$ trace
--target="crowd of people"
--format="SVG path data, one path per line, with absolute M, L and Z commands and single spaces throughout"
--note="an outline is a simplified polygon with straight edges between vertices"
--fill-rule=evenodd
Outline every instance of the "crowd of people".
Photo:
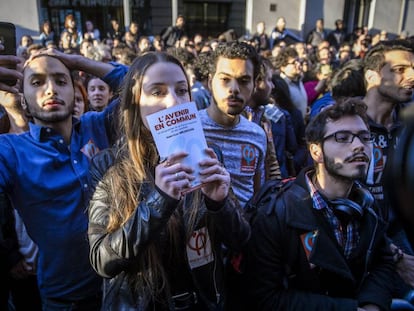
M 214 38 L 187 35 L 184 16 L 178 16 L 175 24 L 153 37 L 143 36 L 136 21 L 124 32 L 118 21 L 112 19 L 109 32 L 99 31 L 89 19 L 81 32 L 73 15 L 68 15 L 59 38 L 47 20 L 42 26 L 39 44 L 28 35 L 22 36 L 16 56 L 0 54 L 0 283 L 0 310 L 82 311 L 103 310 L 313 310 L 414 310 L 414 250 L 412 194 L 404 188 L 396 190 L 391 175 L 401 168 L 392 163 L 397 154 L 399 166 L 411 168 L 412 159 L 410 126 L 402 116 L 411 110 L 414 97 L 414 39 L 407 37 L 390 40 L 384 31 L 374 35 L 363 27 L 347 34 L 341 19 L 337 20 L 333 32 L 325 32 L 323 19 L 318 19 L 313 30 L 303 39 L 287 30 L 285 18 L 279 18 L 268 37 L 264 22 L 257 23 L 257 32 L 250 37 L 238 37 L 232 29 Z M 195 102 L 207 142 L 206 158 L 197 165 L 202 186 L 189 192 L 195 169 L 181 161 L 189 154 L 184 151 L 172 153 L 165 159 L 160 158 L 146 119 L 147 115 L 191 101 Z M 403 182 L 410 190 L 412 178 L 404 175 Z

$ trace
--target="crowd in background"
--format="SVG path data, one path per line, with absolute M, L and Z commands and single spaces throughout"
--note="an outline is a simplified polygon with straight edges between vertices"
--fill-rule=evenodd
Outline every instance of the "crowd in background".
M 138 22 L 133 21 L 125 28 L 115 19 L 111 20 L 107 31 L 101 31 L 94 27 L 92 20 L 87 20 L 84 25 L 77 25 L 74 16 L 70 14 L 65 17 L 64 30 L 58 34 L 52 27 L 50 22 L 46 21 L 42 24 L 38 43 L 34 43 L 33 37 L 26 35 L 21 36 L 17 52 L 17 56 L 27 59 L 33 52 L 45 47 L 54 47 L 65 53 L 74 54 L 79 54 L 94 60 L 106 62 L 112 61 L 127 65 L 131 64 L 135 57 L 148 51 L 167 51 L 180 59 L 189 74 L 190 80 L 195 89 L 208 94 L 205 83 L 208 72 L 206 66 L 209 61 L 203 61 L 209 53 L 215 49 L 218 43 L 236 40 L 248 42 L 264 57 L 271 61 L 273 72 L 279 75 L 284 56 L 278 56 L 287 49 L 289 54 L 297 60 L 297 73 L 293 73 L 294 77 L 303 84 L 307 102 L 296 103 L 295 94 L 291 94 L 294 102 L 300 108 L 305 124 L 309 116 L 311 105 L 328 90 L 329 83 L 336 72 L 351 60 L 361 60 L 369 49 L 379 43 L 389 40 L 386 30 L 379 31 L 370 30 L 366 27 L 357 27 L 351 31 L 346 30 L 342 19 L 336 20 L 334 30 L 328 32 L 324 27 L 324 20 L 320 18 L 315 23 L 315 27 L 303 38 L 292 32 L 287 27 L 287 21 L 282 17 L 278 18 L 269 35 L 264 22 L 257 23 L 255 32 L 248 36 L 237 35 L 232 28 L 215 37 L 211 36 L 204 36 L 198 33 L 190 37 L 186 28 L 184 16 L 179 16 L 175 24 L 164 29 L 160 34 L 148 36 L 141 33 Z M 84 87 L 88 90 L 88 81 L 80 72 L 79 77 Z M 409 31 L 403 31 L 396 37 L 402 39 L 409 38 Z M 92 103 L 87 110 L 101 110 Z M 206 104 L 199 102 L 199 108 L 205 108 Z M 305 95 L 302 89 L 299 95 L 304 99 Z M 104 102 L 109 103 L 105 98 Z
M 77 25 L 73 15 L 67 15 L 63 31 L 58 35 L 47 20 L 42 25 L 38 44 L 28 35 L 21 36 L 16 55 L 25 60 L 34 60 L 43 48 L 53 48 L 59 51 L 56 58 L 70 64 L 78 54 L 90 60 L 95 65 L 73 66 L 71 73 L 74 83 L 74 102 L 73 117 L 79 120 L 88 111 L 104 112 L 105 135 L 119 123 L 108 125 L 107 120 L 120 96 L 124 114 L 121 118 L 126 141 L 109 139 L 101 144 L 115 146 L 116 155 L 110 152 L 96 160 L 94 171 L 98 191 L 92 200 L 91 209 L 102 213 L 102 193 L 124 194 L 135 208 L 138 199 L 128 197 L 136 191 L 150 191 L 144 187 L 137 190 L 134 185 L 146 176 L 148 166 L 155 170 L 156 176 L 191 174 L 189 169 L 170 173 L 174 164 L 154 163 L 156 156 L 145 137 L 146 132 L 140 129 L 137 136 L 133 134 L 137 127 L 127 114 L 135 109 L 129 106 L 127 99 L 136 100 L 136 105 L 143 105 L 136 97 L 139 92 L 134 85 L 139 79 L 137 72 L 145 77 L 157 63 L 167 63 L 176 67 L 158 69 L 167 76 L 170 71 L 181 77 L 181 67 L 189 84 L 190 95 L 182 94 L 180 101 L 193 100 L 199 109 L 206 136 L 212 149 L 228 160 L 235 145 L 248 143 L 257 146 L 258 154 L 254 169 L 247 165 L 246 170 L 250 175 L 237 176 L 231 165 L 221 167 L 217 155 L 211 154 L 212 159 L 207 165 L 218 172 L 216 178 L 227 188 L 218 194 L 211 189 L 200 190 L 205 197 L 200 211 L 225 210 L 233 216 L 214 221 L 230 228 L 235 237 L 223 242 L 239 246 L 237 238 L 246 239 L 248 227 L 235 206 L 243 208 L 266 181 L 297 177 L 306 168 L 315 165 L 317 153 L 309 149 L 309 124 L 317 132 L 316 122 L 321 122 L 321 112 L 329 107 L 350 97 L 364 99 L 370 120 L 369 129 L 342 138 L 352 143 L 357 136 L 361 144 L 372 142 L 384 158 L 376 158 L 368 172 L 367 184 L 382 210 L 389 210 L 383 195 L 385 165 L 382 161 L 392 154 L 388 149 L 401 127 L 394 114 L 413 100 L 414 74 L 408 74 L 401 86 L 407 93 L 395 95 L 394 91 L 385 84 L 393 79 L 381 72 L 377 54 L 399 52 L 397 60 L 408 53 L 412 56 L 414 41 L 407 32 L 401 33 L 390 49 L 382 47 L 389 39 L 386 30 L 375 32 L 359 26 L 349 33 L 340 19 L 335 22 L 335 30 L 325 31 L 323 19 L 317 19 L 314 28 L 303 38 L 289 31 L 285 18 L 279 18 L 269 35 L 265 23 L 259 22 L 255 33 L 250 36 L 239 36 L 231 29 L 215 37 L 206 37 L 200 34 L 188 35 L 184 16 L 178 16 L 176 22 L 155 36 L 142 35 L 137 22 L 132 22 L 125 31 L 117 20 L 112 20 L 106 31 L 96 29 L 89 19 L 83 27 Z M 217 83 L 214 79 L 220 57 L 235 59 L 250 49 L 257 53 L 257 73 L 254 81 L 239 81 L 240 85 L 255 84 L 248 96 L 241 99 L 236 96 L 233 100 L 247 103 L 243 110 L 228 114 L 237 117 L 227 120 L 221 110 Z M 0 122 L 2 133 L 22 133 L 28 130 L 29 115 L 22 113 L 22 96 L 1 95 L 0 104 L 8 108 L 2 111 Z M 113 254 L 106 254 L 106 243 L 113 243 L 112 234 L 108 242 L 99 216 L 91 215 L 94 225 L 89 234 L 90 242 L 95 245 L 96 257 L 90 259 L 98 273 L 111 279 L 119 276 L 100 262 L 101 257 L 110 256 L 119 268 L 125 263 Z M 406 242 L 412 243 L 412 237 L 403 236 L 399 223 L 389 233 L 395 245 L 394 255 L 409 260 L 414 253 L 411 247 L 404 248 Z M 162 268 L 160 274 L 144 274 L 144 280 L 134 280 L 143 290 L 138 294 L 145 297 L 147 287 L 169 275 Z M 37 252 L 33 242 L 18 269 L 12 270 L 15 276 L 28 267 L 36 269 L 33 257 Z M 173 214 L 172 220 L 184 218 L 193 231 L 202 214 L 199 210 L 188 216 L 185 209 Z M 119 215 L 111 219 L 108 226 L 128 226 L 132 212 L 120 209 Z M 413 278 L 400 276 L 406 283 L 397 290 L 393 289 L 393 297 L 404 298 L 411 292 Z M 15 217 L 18 238 L 31 244 L 22 222 L 16 212 Z M 146 268 L 159 269 L 163 258 L 149 255 L 143 259 Z M 157 191 L 180 201 L 182 197 L 161 183 L 155 186 Z M 122 69 L 126 71 L 131 66 L 133 72 L 126 76 L 128 89 L 119 89 Z M 17 285 L 9 287 L 15 297 L 14 307 L 18 308 L 22 288 Z M 353 116 L 361 116 L 364 105 L 360 101 L 352 103 Z M 237 203 L 222 200 L 228 196 L 230 175 Z M 112 178 L 108 182 L 101 171 L 115 164 L 119 171 L 110 170 Z M 379 112 L 372 110 L 377 102 L 396 105 Z M 232 125 L 218 134 L 217 119 Z M 401 70 L 413 71 L 413 62 L 402 69 L 397 66 L 390 69 L 393 74 Z M 165 230 L 170 234 L 181 225 L 178 220 Z M 35 290 L 34 274 L 30 274 L 31 282 L 25 292 Z M 393 224 L 397 215 L 379 215 Z M 140 221 L 148 216 L 141 210 L 134 216 Z M 157 309 L 158 301 L 144 302 Z M 339 143 L 342 136 L 335 133 L 331 136 Z M 112 206 L 123 206 L 116 199 L 112 198 Z M 134 150 L 140 138 L 144 147 Z M 156 57 L 149 51 L 167 53 Z M 236 48 L 230 44 L 236 41 L 243 44 Z M 124 152 L 131 152 L 131 159 L 124 158 Z M 143 166 L 134 173 L 133 165 Z M 256 134 L 260 126 L 265 134 Z M 213 227 L 218 236 L 223 232 Z M 122 282 L 128 282 L 128 276 L 123 277 Z M 199 201 L 196 195 L 189 200 Z M 383 75 L 375 80 L 375 73 Z M 216 244 L 217 253 L 223 251 Z M 244 96 L 242 86 L 239 95 Z M 227 44 L 228 51 L 222 44 Z

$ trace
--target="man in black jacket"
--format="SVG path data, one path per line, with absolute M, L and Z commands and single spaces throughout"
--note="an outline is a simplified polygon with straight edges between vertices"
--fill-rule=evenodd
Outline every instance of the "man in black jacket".
M 178 15 L 176 22 L 174 26 L 170 26 L 166 29 L 160 34 L 161 38 L 163 41 L 166 48 L 170 47 L 174 47 L 177 41 L 179 41 L 182 37 L 186 35 L 185 24 L 185 19 L 183 15 Z
M 365 112 L 367 107 L 358 99 L 349 99 L 326 108 L 312 120 L 307 129 L 306 136 L 309 150 L 314 162 L 314 168 L 303 170 L 289 187 L 278 194 L 274 204 L 260 206 L 252 225 L 252 236 L 249 245 L 247 273 L 251 294 L 250 301 L 254 301 L 253 310 L 388 310 L 391 302 L 391 281 L 394 277 L 393 264 L 384 235 L 386 227 L 382 219 L 374 210 L 374 200 L 371 194 L 357 181 L 365 177 L 371 158 L 373 136 L 370 133 Z

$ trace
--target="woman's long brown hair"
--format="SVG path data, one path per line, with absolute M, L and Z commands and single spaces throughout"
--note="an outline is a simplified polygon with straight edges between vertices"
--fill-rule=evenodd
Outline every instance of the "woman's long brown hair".
M 124 80 L 121 93 L 120 118 L 124 143 L 119 152 L 115 164 L 106 175 L 111 208 L 107 229 L 110 233 L 123 226 L 136 210 L 140 202 L 140 193 L 145 184 L 154 187 L 152 173 L 159 160 L 158 154 L 150 132 L 143 124 L 140 111 L 140 100 L 143 77 L 146 71 L 151 65 L 161 62 L 173 63 L 179 66 L 185 75 L 185 70 L 179 61 L 172 56 L 161 52 L 149 52 L 136 58 L 130 68 Z M 138 256 L 135 274 L 128 277 L 136 290 L 141 292 L 145 295 L 151 295 L 154 299 L 158 299 L 162 293 L 169 294 L 169 287 L 165 271 L 162 263 L 161 252 L 155 241 L 151 241 L 143 250 L 142 255 Z M 194 194 L 190 203 L 191 207 L 183 210 L 184 217 L 180 216 L 180 207 L 175 210 L 164 231 L 172 244 L 171 250 L 175 250 L 179 237 L 179 226 L 184 225 L 188 237 L 193 230 L 197 221 L 200 204 L 200 194 Z M 184 224 L 182 219 L 186 219 Z

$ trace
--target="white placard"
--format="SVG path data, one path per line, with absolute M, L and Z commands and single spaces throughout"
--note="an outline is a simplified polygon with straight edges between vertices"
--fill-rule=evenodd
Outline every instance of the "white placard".
M 183 159 L 182 163 L 192 167 L 194 170 L 195 181 L 194 179 L 191 184 L 191 191 L 200 186 L 199 173 L 200 169 L 198 163 L 203 159 L 208 157 L 205 151 L 207 145 L 197 108 L 195 102 L 183 103 L 147 116 L 147 121 L 161 159 L 165 159 L 171 154 L 180 151 L 188 152 L 188 156 Z

